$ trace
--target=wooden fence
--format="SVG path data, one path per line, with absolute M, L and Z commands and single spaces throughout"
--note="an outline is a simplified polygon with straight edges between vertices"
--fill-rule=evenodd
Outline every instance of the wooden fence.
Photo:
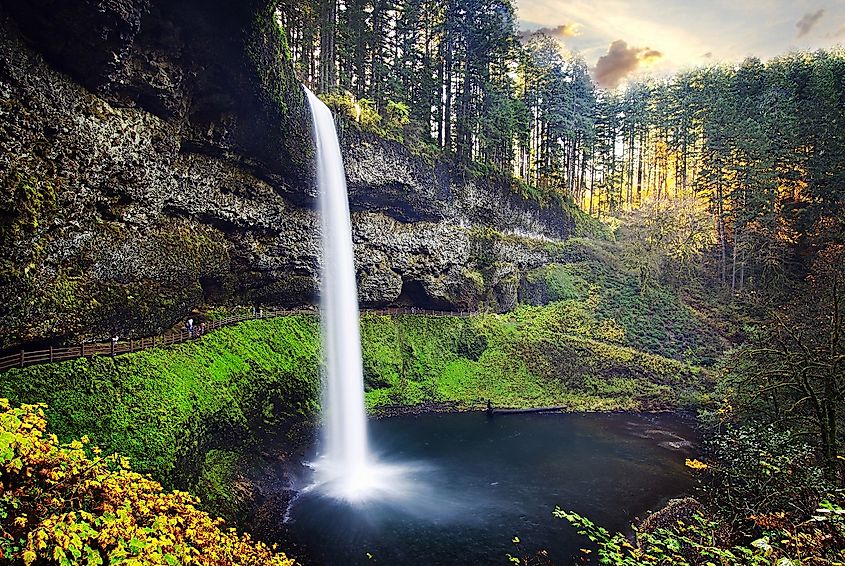
M 0 372 L 15 368 L 20 368 L 37 364 L 57 362 L 83 357 L 91 357 L 99 355 L 112 356 L 139 351 L 159 346 L 167 346 L 201 338 L 198 332 L 199 328 L 195 324 L 194 333 L 183 330 L 166 333 L 162 335 L 121 341 L 91 342 L 65 347 L 52 347 L 48 349 L 28 351 L 22 350 L 20 352 L 0 357 Z M 254 313 L 240 314 L 206 322 L 205 333 L 230 325 L 249 320 L 273 318 L 281 316 L 304 315 L 317 315 L 318 311 L 311 309 L 263 309 Z M 467 311 L 447 311 L 402 307 L 403 308 L 362 309 L 362 313 L 380 315 L 396 315 L 413 314 L 418 315 L 466 317 L 474 313 Z

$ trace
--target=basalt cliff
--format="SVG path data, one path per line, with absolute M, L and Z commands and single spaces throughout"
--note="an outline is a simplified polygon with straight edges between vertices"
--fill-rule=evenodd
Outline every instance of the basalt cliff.
M 167 330 L 198 306 L 241 304 L 292 306 L 314 303 L 319 257 L 310 115 L 286 53 L 284 32 L 276 24 L 272 2 L 123 0 L 64 2 L 58 0 L 0 1 L 0 334 L 0 350 L 37 343 L 98 339 L 112 334 L 144 336 Z M 556 241 L 591 230 L 589 220 L 565 201 L 541 203 L 521 195 L 508 180 L 475 177 L 447 162 L 432 163 L 412 154 L 404 145 L 365 133 L 346 122 L 339 124 L 349 186 L 360 296 L 364 306 L 409 305 L 430 308 L 508 310 L 524 292 L 536 295 L 526 276 L 552 259 Z

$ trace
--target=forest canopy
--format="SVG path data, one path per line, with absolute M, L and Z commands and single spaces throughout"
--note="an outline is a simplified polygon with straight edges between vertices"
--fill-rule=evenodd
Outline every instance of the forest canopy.
M 499 171 L 520 181 L 566 195 L 593 215 L 616 214 L 638 208 L 650 199 L 693 197 L 704 203 L 716 229 L 719 282 L 733 290 L 782 283 L 793 263 L 831 229 L 827 220 L 844 205 L 845 170 L 845 52 L 838 50 L 790 54 L 765 62 L 751 58 L 739 64 L 701 67 L 666 78 L 631 83 L 613 91 L 598 88 L 584 59 L 565 51 L 553 36 L 518 32 L 513 4 L 507 0 L 434 1 L 428 0 L 326 0 L 280 3 L 276 19 L 287 34 L 289 55 L 301 79 L 335 102 L 347 100 L 348 115 L 367 125 L 381 125 L 381 132 L 428 153 L 435 152 L 477 172 Z

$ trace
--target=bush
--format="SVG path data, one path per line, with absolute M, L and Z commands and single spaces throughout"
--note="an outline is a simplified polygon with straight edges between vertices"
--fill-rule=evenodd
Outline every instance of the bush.
M 62 564 L 86 563 L 92 565 L 129 560 L 136 564 L 220 564 L 293 565 L 294 561 L 244 534 L 238 535 L 233 529 L 223 530 L 222 522 L 197 509 L 200 500 L 182 491 L 164 493 L 160 484 L 131 470 L 126 459 L 117 455 L 103 456 L 97 447 L 89 445 L 86 437 L 61 446 L 54 434 L 46 434 L 45 405 L 24 405 L 13 409 L 7 399 L 0 399 L 0 465 L 4 471 L 0 502 L 0 559 L 21 559 L 26 566 L 38 561 Z
M 410 110 L 408 106 L 401 102 L 388 101 L 385 111 L 385 129 L 386 137 L 398 141 L 402 141 L 404 137 L 404 132 L 406 127 L 410 122 Z
M 350 121 L 360 129 L 401 143 L 405 141 L 407 130 L 410 123 L 410 108 L 402 102 L 388 101 L 382 113 L 378 111 L 374 100 L 365 98 L 357 99 L 349 90 L 341 93 L 324 93 L 319 95 L 322 101 L 336 114 Z
M 599 563 L 628 565 L 651 564 L 778 565 L 842 563 L 845 556 L 845 499 L 841 490 L 825 481 L 823 470 L 815 464 L 813 450 L 786 431 L 765 427 L 744 426 L 730 429 L 711 439 L 713 461 L 687 460 L 686 465 L 702 474 L 706 507 L 692 499 L 685 516 L 679 517 L 671 508 L 672 504 L 649 517 L 641 524 L 634 541 L 619 533 L 612 533 L 574 512 L 555 510 L 555 516 L 569 521 L 579 532 L 597 544 Z
M 813 521 L 798 524 L 773 522 L 762 536 L 751 541 L 733 545 L 726 543 L 721 536 L 725 529 L 719 521 L 701 514 L 695 514 L 690 522 L 679 521 L 672 528 L 658 528 L 652 532 L 638 531 L 633 542 L 621 533 L 613 533 L 576 513 L 555 508 L 554 516 L 568 520 L 580 533 L 596 544 L 599 563 L 626 566 L 640 566 L 644 564 L 669 564 L 677 566 L 691 566 L 700 564 L 730 566 L 819 564 L 840 563 L 845 556 L 843 545 L 845 541 L 845 508 L 826 500 L 817 511 Z M 589 548 L 581 551 L 590 554 Z
M 813 510 L 833 486 L 825 479 L 824 470 L 817 465 L 814 450 L 807 444 L 799 440 L 788 430 L 778 430 L 774 426 L 756 427 L 747 425 L 740 427 L 731 427 L 710 441 L 715 462 L 710 465 L 706 482 L 706 490 L 722 516 L 738 528 L 745 530 L 753 529 L 758 518 L 777 513 L 785 513 L 800 521 L 809 518 L 809 510 Z

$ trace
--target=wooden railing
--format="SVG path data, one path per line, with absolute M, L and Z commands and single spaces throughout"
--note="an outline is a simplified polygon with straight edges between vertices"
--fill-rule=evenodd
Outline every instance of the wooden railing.
M 203 337 L 196 325 L 193 333 L 183 330 L 166 333 L 162 335 L 114 342 L 86 342 L 66 347 L 52 347 L 48 349 L 28 351 L 22 350 L 16 353 L 0 357 L 0 372 L 13 368 L 21 368 L 32 365 L 64 361 L 82 357 L 90 357 L 100 355 L 111 356 L 144 350 L 158 346 L 167 346 L 181 343 Z M 258 310 L 255 314 L 249 312 L 206 322 L 205 334 L 226 326 L 249 320 L 273 318 L 281 316 L 304 315 L 318 315 L 315 309 L 271 309 Z M 400 308 L 362 309 L 362 314 L 389 315 L 413 314 L 418 315 L 466 317 L 474 314 L 469 311 L 449 311 L 422 309 L 411 307 Z

